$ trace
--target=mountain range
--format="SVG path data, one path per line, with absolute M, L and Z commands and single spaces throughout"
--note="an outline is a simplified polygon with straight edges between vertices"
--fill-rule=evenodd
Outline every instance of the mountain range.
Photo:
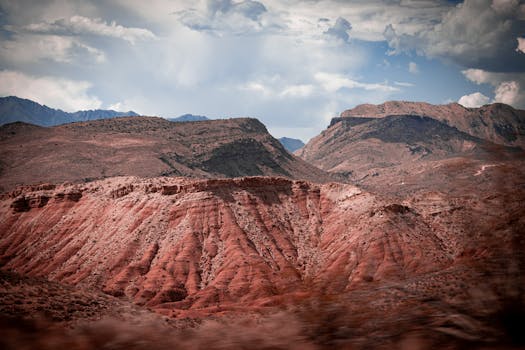
M 65 112 L 59 109 L 54 109 L 27 99 L 23 99 L 13 96 L 0 97 L 0 125 L 16 122 L 23 122 L 41 126 L 50 126 L 81 121 L 86 121 L 100 119 L 112 118 L 122 116 L 137 116 L 138 114 L 132 111 L 124 112 L 119 112 L 112 110 L 89 110 L 73 112 Z
M 166 119 L 172 122 L 186 122 L 201 121 L 210 120 L 208 117 L 199 115 L 187 114 L 185 114 L 175 118 L 168 118 Z

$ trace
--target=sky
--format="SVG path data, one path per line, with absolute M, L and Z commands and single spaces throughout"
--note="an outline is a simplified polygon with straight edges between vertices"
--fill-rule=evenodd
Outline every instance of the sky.
M 14 95 L 67 111 L 91 109 L 111 109 L 170 118 L 189 113 L 215 118 L 234 117 L 255 117 L 262 121 L 275 137 L 294 137 L 306 141 L 327 127 L 331 119 L 343 111 L 363 103 L 380 103 L 391 100 L 423 101 L 435 104 L 458 102 L 469 108 L 493 102 L 502 102 L 525 110 L 525 0 L 473 0 L 457 1 L 435 0 L 161 0 L 0 0 L 0 96 Z

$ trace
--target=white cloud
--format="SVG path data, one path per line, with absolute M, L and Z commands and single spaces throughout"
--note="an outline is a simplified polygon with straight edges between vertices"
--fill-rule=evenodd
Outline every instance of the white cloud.
M 517 38 L 518 44 L 516 51 L 522 51 L 520 52 L 525 53 L 525 38 L 519 37 Z
M 408 71 L 412 74 L 417 74 L 419 73 L 419 69 L 417 64 L 414 62 L 409 62 L 408 67 Z
M 490 98 L 484 95 L 479 92 L 476 92 L 469 95 L 462 96 L 458 101 L 458 103 L 464 106 L 464 107 L 471 108 L 479 107 L 489 103 L 490 102 Z
M 86 61 L 82 59 L 88 57 L 98 63 L 105 62 L 106 58 L 105 54 L 101 51 L 91 46 L 85 44 L 75 38 L 52 35 L 15 34 L 11 40 L 6 40 L 0 43 L 0 58 L 7 61 L 16 63 L 23 62 L 36 62 L 40 60 L 47 60 L 64 63 L 69 63 L 75 60 Z
M 139 40 L 149 40 L 157 38 L 151 31 L 141 28 L 125 27 L 114 22 L 108 23 L 98 18 L 94 19 L 76 15 L 66 19 L 60 19 L 53 22 L 46 22 L 34 23 L 19 27 L 7 25 L 6 29 L 16 32 L 20 31 L 24 32 L 44 34 L 67 35 L 92 35 L 119 38 L 127 41 L 133 44 Z
M 342 88 L 355 89 L 374 90 L 386 92 L 392 92 L 399 91 L 399 89 L 390 85 L 386 83 L 364 83 L 354 80 L 347 78 L 342 75 L 335 73 L 319 72 L 315 74 L 315 78 L 323 88 L 325 90 L 332 93 L 337 91 Z
M 468 69 L 462 71 L 466 78 L 471 81 L 476 83 L 477 84 L 490 83 L 491 81 L 491 73 L 480 69 Z
M 523 93 L 520 89 L 519 83 L 515 81 L 506 81 L 501 83 L 496 87 L 495 92 L 495 99 L 494 97 L 495 102 L 499 102 L 507 104 L 514 106 L 518 103 L 520 99 L 523 100 Z
M 297 85 L 294 85 L 286 86 L 279 95 L 282 97 L 293 97 L 291 98 L 297 97 L 302 98 L 307 97 L 313 94 L 315 89 L 315 87 L 311 84 L 301 84 Z
M 467 79 L 478 84 L 488 84 L 494 87 L 494 97 L 493 102 L 499 102 L 508 104 L 513 106 L 516 108 L 525 108 L 525 92 L 520 88 L 525 85 L 525 73 L 502 73 L 490 72 L 478 69 L 469 69 L 462 72 Z
M 12 95 L 33 100 L 39 103 L 69 111 L 73 111 L 100 108 L 102 103 L 98 98 L 89 94 L 88 91 L 91 86 L 90 82 L 82 81 L 75 81 L 66 79 L 51 77 L 35 77 L 20 72 L 3 70 L 0 73 L 0 95 L 5 96 Z
M 400 86 L 403 87 L 411 87 L 415 86 L 415 84 L 406 82 L 402 82 L 394 81 L 394 85 Z

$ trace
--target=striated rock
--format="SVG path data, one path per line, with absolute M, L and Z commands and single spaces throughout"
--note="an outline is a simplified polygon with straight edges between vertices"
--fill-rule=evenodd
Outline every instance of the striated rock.
M 45 195 L 51 198 L 45 206 L 22 211 L 12 206 L 12 200 L 0 200 L 0 213 L 4 219 L 0 224 L 0 258 L 2 269 L 9 269 L 25 275 L 45 277 L 58 282 L 98 289 L 117 297 L 128 299 L 167 315 L 190 315 L 275 306 L 304 295 L 326 294 L 341 295 L 358 291 L 425 280 L 445 269 L 452 269 L 460 275 L 473 268 L 494 269 L 482 261 L 497 258 L 505 262 L 499 269 L 507 269 L 515 258 L 514 231 L 524 219 L 523 191 L 495 192 L 490 198 L 454 197 L 441 193 L 425 192 L 398 202 L 385 201 L 350 185 L 333 183 L 318 184 L 281 178 L 253 177 L 230 179 L 193 180 L 185 178 L 166 178 L 144 179 L 122 177 L 88 183 L 79 188 L 75 185 L 63 186 L 54 190 L 24 192 L 24 199 Z M 56 200 L 66 193 L 82 193 L 79 201 Z M 424 282 L 415 289 L 419 292 L 429 284 Z
M 212 310 L 217 307 L 265 305 L 275 298 L 286 294 L 318 289 L 339 293 L 356 288 L 363 283 L 391 281 L 440 269 L 452 263 L 450 254 L 442 248 L 438 238 L 413 210 L 397 204 L 388 206 L 373 196 L 349 185 L 337 184 L 319 185 L 282 178 L 250 177 L 237 179 L 193 180 L 178 178 L 145 179 L 119 178 L 85 184 L 82 192 L 58 188 L 47 205 L 24 212 L 4 202 L 1 207 L 3 220 L 0 230 L 5 233 L 0 240 L 0 257 L 5 267 L 30 276 L 43 276 L 59 282 L 102 289 L 113 296 L 126 297 L 141 305 L 146 305 L 168 314 L 188 309 Z M 402 217 L 377 215 L 371 216 L 369 211 L 401 213 Z M 57 198 L 71 198 L 66 206 Z M 25 197 L 43 193 L 37 191 L 25 193 Z M 81 193 L 81 200 L 74 201 L 72 195 Z

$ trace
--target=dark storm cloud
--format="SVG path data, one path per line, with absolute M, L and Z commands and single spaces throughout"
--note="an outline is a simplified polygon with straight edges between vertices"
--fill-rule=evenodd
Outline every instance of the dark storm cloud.
M 504 72 L 506 71 L 525 72 L 525 62 L 516 50 L 516 40 L 525 30 L 525 6 L 516 0 L 466 0 L 466 1 L 449 10 L 435 26 L 415 33 L 406 33 L 391 24 L 386 26 L 384 34 L 393 54 L 414 51 L 421 55 L 451 61 L 465 67 Z

